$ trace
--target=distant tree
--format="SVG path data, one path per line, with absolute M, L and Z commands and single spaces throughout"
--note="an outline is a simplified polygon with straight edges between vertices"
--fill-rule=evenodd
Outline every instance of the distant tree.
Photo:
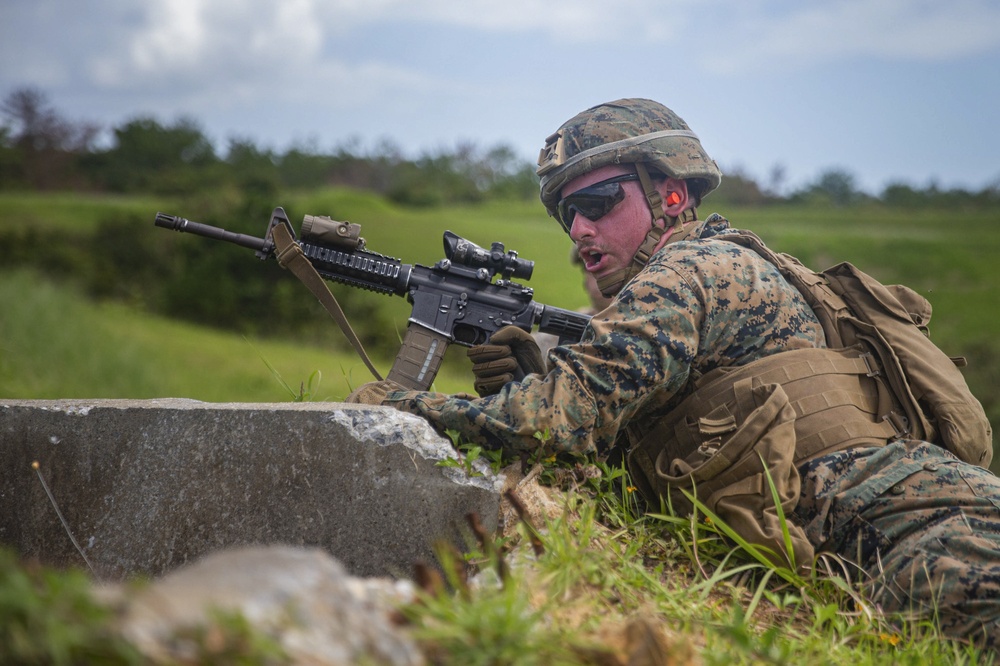
M 5 182 L 20 182 L 31 188 L 49 189 L 79 184 L 80 178 L 76 168 L 79 156 L 90 151 L 99 132 L 99 126 L 89 123 L 74 123 L 62 117 L 51 105 L 46 95 L 35 87 L 20 87 L 7 95 L 0 104 L 0 112 L 4 119 L 4 132 L 0 133 L 4 148 L 10 151 L 3 160 L 5 167 Z
M 1000 180 L 995 181 L 977 192 L 962 188 L 942 189 L 936 180 L 931 180 L 925 188 L 919 189 L 902 182 L 893 182 L 886 186 L 880 196 L 880 200 L 888 206 L 909 208 L 924 207 L 958 210 L 969 208 L 978 208 L 993 207 L 1000 204 Z
M 38 89 L 31 87 L 24 87 L 13 90 L 0 104 L 0 111 L 13 125 L 9 140 L 17 147 L 36 152 L 49 151 L 84 152 L 91 149 L 99 130 L 97 125 L 86 123 L 75 123 L 65 119 L 51 107 L 46 95 Z
M 894 182 L 889 184 L 884 188 L 880 198 L 882 202 L 890 206 L 897 207 L 917 207 L 926 205 L 927 201 L 926 193 L 915 189 L 906 183 Z
M 834 203 L 850 204 L 858 197 L 855 179 L 853 175 L 843 170 L 834 169 L 826 171 L 821 175 L 814 188 L 827 194 Z
M 737 165 L 723 168 L 723 177 L 719 188 L 710 194 L 712 204 L 719 203 L 748 206 L 759 206 L 772 200 L 771 196 L 763 191 L 757 182 L 746 172 L 742 166 Z
M 766 187 L 766 191 L 771 197 L 779 198 L 787 180 L 787 171 L 784 165 L 777 163 L 770 169 L 768 183 Z
M 353 161 L 353 157 L 344 155 L 338 156 L 325 155 L 309 147 L 295 146 L 276 158 L 276 165 L 283 185 L 294 188 L 313 188 L 330 184 L 335 177 L 338 165 L 346 161 Z
M 508 173 L 492 185 L 489 191 L 489 196 L 504 199 L 531 200 L 538 197 L 539 181 L 534 164 L 524 160 L 514 171 Z
M 833 168 L 822 172 L 816 181 L 806 186 L 792 195 L 791 200 L 821 203 L 836 206 L 844 206 L 858 203 L 866 198 L 865 193 L 858 189 L 855 177 L 849 172 L 843 169 Z
M 386 195 L 392 200 L 401 204 L 415 206 L 434 206 L 452 202 L 473 202 L 483 199 L 482 193 L 476 185 L 477 168 L 466 147 L 455 152 L 439 151 L 425 153 L 414 161 L 404 161 L 394 170 L 392 185 Z
M 250 138 L 242 137 L 231 137 L 228 142 L 225 161 L 239 171 L 273 171 L 276 164 L 276 157 L 272 151 L 259 148 Z
M 121 158 L 126 159 L 133 165 L 155 169 L 187 165 L 202 166 L 217 160 L 212 144 L 203 133 L 195 120 L 183 117 L 172 126 L 161 125 L 157 120 L 149 117 L 139 117 L 114 130 L 116 145 L 115 151 Z
M 535 165 L 517 155 L 513 148 L 505 144 L 498 144 L 477 157 L 471 168 L 471 174 L 477 187 L 485 196 L 513 199 L 529 199 L 537 196 L 538 186 L 538 179 L 535 173 Z
M 192 118 L 182 118 L 172 126 L 164 126 L 151 117 L 138 117 L 113 130 L 114 146 L 105 155 L 107 168 L 106 181 L 111 189 L 119 191 L 149 191 L 171 193 L 200 190 L 218 183 L 221 177 L 218 158 L 210 141 Z
M 0 188 L 9 188 L 22 182 L 23 161 L 19 152 L 12 146 L 12 142 L 10 138 L 11 132 L 10 127 L 0 126 Z
M 407 161 L 399 144 L 387 137 L 378 141 L 373 149 L 364 150 L 358 140 L 354 139 L 336 149 L 331 162 L 327 184 L 340 185 L 373 191 L 385 195 L 393 188 L 397 172 Z
M 986 206 L 995 206 L 1000 204 L 1000 176 L 981 190 L 976 196 L 977 203 Z

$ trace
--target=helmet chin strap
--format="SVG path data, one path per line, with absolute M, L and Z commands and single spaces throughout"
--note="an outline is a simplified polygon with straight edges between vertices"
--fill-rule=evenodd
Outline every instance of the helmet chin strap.
M 645 267 L 663 236 L 667 234 L 669 243 L 685 240 L 695 234 L 704 224 L 687 224 L 698 220 L 695 208 L 684 209 L 679 216 L 668 216 L 664 210 L 662 198 L 657 190 L 644 164 L 636 163 L 635 168 L 652 214 L 651 227 L 629 265 L 603 277 L 597 279 L 597 286 L 603 296 L 610 298 L 614 296 Z M 657 220 L 664 220 L 663 226 L 657 226 Z

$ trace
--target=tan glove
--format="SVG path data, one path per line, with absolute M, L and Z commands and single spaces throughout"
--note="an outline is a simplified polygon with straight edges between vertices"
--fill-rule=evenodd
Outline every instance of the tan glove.
M 391 380 L 385 379 L 385 380 L 369 382 L 360 386 L 347 396 L 344 402 L 371 405 L 381 405 L 384 401 L 388 393 L 394 391 L 402 391 L 407 389 L 396 382 Z
M 482 397 L 498 393 L 504 385 L 511 381 L 521 381 L 529 374 L 545 373 L 545 363 L 537 343 L 529 333 L 516 326 L 511 325 L 502 328 L 492 335 L 488 343 L 470 348 L 466 353 L 473 363 L 473 372 L 475 376 L 474 387 L 478 394 Z

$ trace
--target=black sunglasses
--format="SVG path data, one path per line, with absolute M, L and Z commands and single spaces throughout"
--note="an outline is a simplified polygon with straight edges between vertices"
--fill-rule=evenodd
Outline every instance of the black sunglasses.
M 565 231 L 569 234 L 574 216 L 578 212 L 591 221 L 595 221 L 606 215 L 618 204 L 623 200 L 625 195 L 621 183 L 628 181 L 638 180 L 638 175 L 634 173 L 627 173 L 604 180 L 581 189 L 561 199 L 557 205 L 557 220 Z

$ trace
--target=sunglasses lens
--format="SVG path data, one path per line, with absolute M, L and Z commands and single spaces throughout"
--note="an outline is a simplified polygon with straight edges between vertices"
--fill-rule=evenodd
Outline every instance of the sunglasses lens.
M 560 200 L 557 207 L 558 217 L 561 225 L 568 233 L 571 228 L 574 216 L 578 212 L 591 221 L 595 221 L 607 214 L 619 203 L 624 199 L 624 192 L 620 182 L 602 183 L 582 189 Z

